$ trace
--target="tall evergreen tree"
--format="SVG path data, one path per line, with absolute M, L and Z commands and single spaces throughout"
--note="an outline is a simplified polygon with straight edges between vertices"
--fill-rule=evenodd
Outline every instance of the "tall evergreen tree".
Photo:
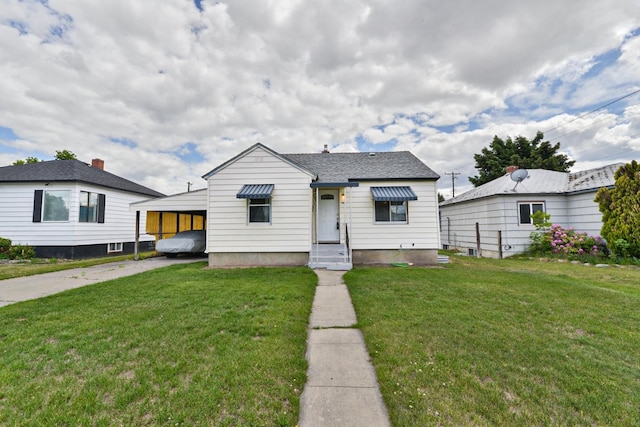
M 521 135 L 512 140 L 510 136 L 505 140 L 495 136 L 489 147 L 482 148 L 481 153 L 473 155 L 476 162 L 475 168 L 479 171 L 479 176 L 469 177 L 469 181 L 476 187 L 500 177 L 504 175 L 507 166 L 517 166 L 521 168 L 544 169 L 563 172 L 569 171 L 570 167 L 575 163 L 566 154 L 558 154 L 560 143 L 553 145 L 548 141 L 543 141 L 544 135 L 539 130 L 531 141 Z
M 613 189 L 602 188 L 597 192 L 595 200 L 599 204 L 599 208 L 603 215 L 602 219 L 603 223 L 601 234 L 607 240 L 609 247 L 619 256 L 631 256 L 640 258 L 640 164 L 635 161 L 622 166 L 615 172 L 615 184 Z

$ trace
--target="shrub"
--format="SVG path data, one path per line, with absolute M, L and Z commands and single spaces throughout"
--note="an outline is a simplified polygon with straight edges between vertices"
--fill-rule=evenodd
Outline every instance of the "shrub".
M 599 236 L 591 236 L 584 232 L 577 232 L 571 228 L 565 229 L 560 225 L 554 224 L 547 230 L 543 230 L 532 233 L 531 238 L 530 252 L 537 254 L 556 254 L 569 257 L 582 257 L 591 256 L 600 257 L 608 255 L 605 241 Z
M 603 214 L 602 219 L 603 223 L 602 234 L 612 245 L 612 249 L 616 256 L 640 258 L 640 164 L 635 160 L 620 167 L 615 173 L 615 184 L 613 189 L 602 188 L 597 192 L 595 200 L 599 205 L 599 209 Z M 624 241 L 623 245 L 615 245 L 620 241 Z
M 31 259 L 35 257 L 35 253 L 34 249 L 30 246 L 26 245 L 15 245 L 10 248 L 8 252 L 9 259 L 18 260 L 26 260 Z
M 12 243 L 10 239 L 0 237 L 0 257 L 2 257 L 2 254 L 8 252 L 11 247 L 11 243 Z

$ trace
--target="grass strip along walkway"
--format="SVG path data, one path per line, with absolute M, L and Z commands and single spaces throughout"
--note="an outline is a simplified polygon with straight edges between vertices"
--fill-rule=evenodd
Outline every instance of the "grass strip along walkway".
M 636 426 L 640 416 L 640 269 L 600 268 L 525 260 L 481 260 L 455 257 L 447 267 L 424 269 L 365 268 L 352 270 L 345 277 L 364 337 L 394 426 L 437 425 L 500 425 L 519 426 L 542 425 L 601 425 Z
M 201 425 L 232 426 L 295 425 L 298 419 L 300 395 L 305 384 L 307 364 L 305 354 L 308 322 L 317 279 L 312 271 L 304 268 L 280 269 L 204 270 L 205 262 L 169 267 L 9 306 L 0 309 L 0 425 Z

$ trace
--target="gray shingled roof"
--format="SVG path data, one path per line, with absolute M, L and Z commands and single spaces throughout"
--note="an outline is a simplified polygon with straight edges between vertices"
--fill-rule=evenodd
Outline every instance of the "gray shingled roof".
M 516 186 L 510 175 L 505 175 L 439 204 L 445 206 L 467 201 L 498 195 L 566 194 L 597 190 L 602 187 L 612 187 L 615 182 L 614 173 L 624 163 L 616 163 L 598 168 L 573 173 L 552 171 L 540 169 L 527 169 L 528 177 Z
M 160 197 L 164 194 L 138 184 L 77 160 L 55 160 L 12 166 L 0 167 L 0 183 L 5 182 L 80 182 L 155 197 Z
M 403 179 L 416 180 L 427 180 L 438 179 L 439 175 L 432 170 L 410 152 L 404 151 L 397 152 L 355 153 L 323 153 L 301 154 L 281 154 L 285 158 L 316 174 L 320 183 L 342 183 L 361 180 L 399 180 Z

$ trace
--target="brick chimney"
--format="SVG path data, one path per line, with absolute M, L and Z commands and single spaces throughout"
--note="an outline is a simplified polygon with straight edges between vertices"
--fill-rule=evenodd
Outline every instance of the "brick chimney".
M 326 144 L 325 143 L 324 148 L 322 152 L 323 154 L 327 154 L 330 153 L 329 148 L 328 150 L 328 145 Z
M 92 159 L 92 161 L 91 166 L 98 169 L 103 170 L 104 170 L 104 160 L 96 158 L 97 159 Z
M 519 166 L 511 165 L 506 167 L 506 174 L 509 175 L 513 173 L 514 172 L 519 169 Z

